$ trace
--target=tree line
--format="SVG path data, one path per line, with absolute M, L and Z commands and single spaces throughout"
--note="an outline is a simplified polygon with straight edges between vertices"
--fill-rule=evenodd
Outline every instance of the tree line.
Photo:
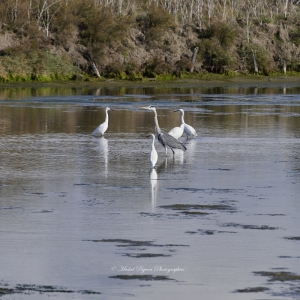
M 145 45 L 159 41 L 168 29 L 176 29 L 178 34 L 183 33 L 188 27 L 196 32 L 200 42 L 189 46 L 191 51 L 198 47 L 198 56 L 205 70 L 220 72 L 230 68 L 235 63 L 231 61 L 229 49 L 236 40 L 237 28 L 239 36 L 249 43 L 255 34 L 254 28 L 268 24 L 276 24 L 280 30 L 274 35 L 281 39 L 289 39 L 297 48 L 300 43 L 300 37 L 299 14 L 300 0 L 152 0 L 0 0 L 0 34 L 11 33 L 20 41 L 12 47 L 0 48 L 0 56 L 26 55 L 34 60 L 45 59 L 54 60 L 49 55 L 43 52 L 43 58 L 31 58 L 34 49 L 36 56 L 42 55 L 42 50 L 47 50 L 50 45 L 67 49 L 71 41 L 84 46 L 82 54 L 89 63 L 89 66 L 97 76 L 101 77 L 100 62 L 106 53 L 104 48 L 112 43 L 120 41 L 126 36 L 130 35 L 130 29 L 137 28 L 143 32 Z M 257 64 L 262 63 L 265 57 L 258 47 L 243 45 L 235 46 L 235 51 L 243 62 L 253 60 Z M 292 66 L 292 59 L 294 59 L 290 50 L 284 61 L 290 62 L 287 66 Z M 8 59 L 2 61 L 3 68 L 8 66 Z M 227 48 L 228 58 L 222 48 Z M 282 35 L 286 32 L 286 38 Z M 187 70 L 192 68 L 185 66 Z M 57 59 L 54 64 L 58 63 Z

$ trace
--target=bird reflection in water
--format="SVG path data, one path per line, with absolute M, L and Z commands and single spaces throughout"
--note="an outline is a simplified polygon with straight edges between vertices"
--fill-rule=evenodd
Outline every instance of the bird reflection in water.
M 152 211 L 155 211 L 157 198 L 158 182 L 158 176 L 156 170 L 153 168 L 152 168 L 149 175 L 151 188 L 151 195 Z
M 98 138 L 94 138 L 97 140 L 98 144 L 99 157 L 104 163 L 104 172 L 105 178 L 107 178 L 108 172 L 108 141 L 106 138 L 102 137 Z

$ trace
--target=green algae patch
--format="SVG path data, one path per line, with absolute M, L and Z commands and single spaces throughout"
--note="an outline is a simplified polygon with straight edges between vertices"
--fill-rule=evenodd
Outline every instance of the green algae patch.
M 87 241 L 98 242 L 115 243 L 119 243 L 118 247 L 119 246 L 124 247 L 128 246 L 135 247 L 148 246 L 152 246 L 154 241 L 137 241 L 126 239 L 103 239 L 99 240 L 89 240 Z
M 77 291 L 71 290 L 65 288 L 48 285 L 23 284 L 18 284 L 14 287 L 0 287 L 0 297 L 9 294 L 21 294 L 34 293 L 36 292 L 41 294 L 58 293 L 65 293 L 72 294 L 70 293 L 89 294 L 102 294 L 99 292 L 87 290 L 81 290 Z
M 192 204 L 174 204 L 172 205 L 168 205 L 158 206 L 161 208 L 175 210 L 187 211 L 194 210 L 219 210 L 224 211 L 233 210 L 232 206 L 228 205 L 220 204 L 210 205 Z
M 246 225 L 235 223 L 226 223 L 228 224 L 223 224 L 219 226 L 226 227 L 231 227 L 247 229 L 258 230 L 274 230 L 281 229 L 278 227 L 273 227 L 265 225 L 260 225 L 262 226 L 256 225 Z
M 14 292 L 14 290 L 10 288 L 0 288 L 0 297 L 8 294 L 13 294 Z
M 287 237 L 284 239 L 296 241 L 300 241 L 300 237 Z
M 134 254 L 126 253 L 123 255 L 126 256 L 136 258 L 144 258 L 161 257 L 168 257 L 172 255 L 169 255 L 153 253 L 138 253 Z
M 264 292 L 269 290 L 269 288 L 263 287 L 249 287 L 251 288 L 239 289 L 234 292 L 239 293 L 253 293 Z
M 187 231 L 184 233 L 192 234 L 209 235 L 213 235 L 217 233 L 217 234 L 220 233 L 237 233 L 233 231 L 225 231 L 209 230 L 199 229 L 196 231 Z
M 97 242 L 114 243 L 118 243 L 118 247 L 162 247 L 175 247 L 188 246 L 190 245 L 178 244 L 154 244 L 154 241 L 139 241 L 124 239 L 103 239 L 99 240 L 86 240 L 84 241 Z
M 210 214 L 206 212 L 194 211 L 181 211 L 180 213 L 182 214 L 194 216 L 201 216 L 208 215 Z
M 281 271 L 282 272 L 274 272 L 260 271 L 258 272 L 254 272 L 254 274 L 262 276 L 270 277 L 269 281 L 278 281 L 282 282 L 291 281 L 300 281 L 300 275 L 294 273 Z
M 116 275 L 112 276 L 109 276 L 109 278 L 119 279 L 126 280 L 137 280 L 154 281 L 164 281 L 175 280 L 173 279 L 172 279 L 167 276 L 162 276 L 164 275 L 159 276 L 147 275 Z

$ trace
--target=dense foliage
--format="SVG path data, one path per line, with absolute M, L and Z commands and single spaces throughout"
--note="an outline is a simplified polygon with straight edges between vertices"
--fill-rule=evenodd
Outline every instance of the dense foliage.
M 0 5 L 0 80 L 40 80 L 69 79 L 78 76 L 101 76 L 117 78 L 128 78 L 166 76 L 187 76 L 191 71 L 195 74 L 203 74 L 208 72 L 229 74 L 238 73 L 258 73 L 267 74 L 278 71 L 300 71 L 300 1 L 291 0 L 118 0 L 1 0 Z M 192 55 L 197 46 L 197 59 L 192 64 Z

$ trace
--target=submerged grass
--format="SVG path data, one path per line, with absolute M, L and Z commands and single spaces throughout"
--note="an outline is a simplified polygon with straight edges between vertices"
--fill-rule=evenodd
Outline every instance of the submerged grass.
M 287 237 L 284 239 L 296 241 L 300 241 L 300 236 L 298 237 Z
M 234 292 L 241 293 L 251 293 L 264 292 L 269 290 L 269 288 L 263 287 L 249 287 L 251 288 L 239 289 Z
M 211 205 L 190 204 L 172 204 L 174 205 L 169 205 L 159 206 L 160 208 L 176 210 L 180 210 L 184 212 L 182 213 L 186 213 L 190 210 L 221 210 L 226 211 L 235 209 L 232 206 L 228 205 L 221 204 Z
M 126 253 L 123 255 L 126 256 L 136 258 L 142 258 L 159 257 L 168 257 L 172 255 L 169 255 L 162 254 L 150 253 L 138 253 L 134 254 Z
M 300 281 L 300 275 L 294 273 L 281 271 L 282 272 L 275 272 L 261 271 L 257 271 L 259 272 L 254 272 L 254 274 L 262 276 L 270 277 L 269 281 L 278 281 L 282 282 L 291 281 Z
M 142 247 L 140 246 L 149 247 L 175 247 L 188 246 L 190 245 L 178 244 L 154 244 L 154 241 L 137 241 L 125 239 L 102 239 L 100 240 L 86 240 L 84 241 L 99 242 L 118 243 L 120 243 L 116 246 L 121 247 Z
M 164 275 L 159 276 L 147 275 L 115 275 L 113 276 L 109 276 L 109 278 L 112 278 L 126 280 L 137 280 L 154 281 L 160 281 L 171 280 L 175 280 L 173 279 L 172 279 L 167 276 L 162 276 Z
M 222 224 L 219 226 L 226 227 L 231 227 L 247 229 L 260 230 L 274 230 L 281 229 L 278 227 L 273 227 L 266 225 L 260 225 L 262 226 L 254 225 L 246 225 L 235 223 L 225 223 L 227 224 Z
M 0 297 L 8 294 L 13 294 L 14 292 L 14 290 L 10 288 L 0 288 Z
M 42 294 L 55 293 L 71 293 L 90 294 L 102 294 L 99 292 L 88 290 L 83 290 L 75 291 L 59 287 L 48 285 L 44 285 L 24 284 L 18 284 L 14 287 L 9 288 L 7 287 L 0 287 L 0 297 L 9 294 L 26 294 L 29 292 L 37 292 Z

